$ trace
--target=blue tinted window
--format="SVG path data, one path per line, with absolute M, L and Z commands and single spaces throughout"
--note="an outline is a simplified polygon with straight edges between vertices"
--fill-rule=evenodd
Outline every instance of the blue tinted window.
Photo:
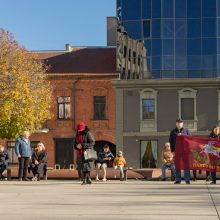
M 152 70 L 160 70 L 161 68 L 161 57 L 152 57 Z
M 163 38 L 174 38 L 174 23 L 173 19 L 163 19 L 162 22 L 162 32 Z
M 174 7 L 173 0 L 162 0 L 162 9 L 163 9 L 162 13 L 162 17 L 165 18 L 173 18 L 174 11 Z
M 178 78 L 188 78 L 188 71 L 186 70 L 176 70 L 175 73 L 175 77 Z
M 216 54 L 217 52 L 217 39 L 215 38 L 206 38 L 202 39 L 202 53 L 205 54 Z
M 201 56 L 197 55 L 199 56 L 188 56 L 188 69 L 193 69 L 191 70 L 195 69 L 193 70 L 197 69 L 201 69 L 202 64 L 201 63 Z
M 162 41 L 163 47 L 163 54 L 166 55 L 174 55 L 174 40 L 170 39 L 166 40 L 164 40 Z
M 143 20 L 142 25 L 143 23 L 143 37 L 145 38 L 149 38 L 151 35 L 151 29 L 150 20 Z
M 161 18 L 161 0 L 152 0 L 152 18 Z
M 151 7 L 151 0 L 142 0 L 142 18 L 145 19 L 150 19 L 151 17 L 151 10 L 152 12 Z
M 161 55 L 161 40 L 157 39 L 153 39 L 152 42 L 152 56 L 157 56 Z
M 122 16 L 122 20 L 131 20 L 140 19 L 141 17 L 141 0 L 122 0 L 122 12 L 123 10 Z
M 175 17 L 178 18 L 185 18 L 186 16 L 186 0 L 176 0 L 175 3 Z
M 175 42 L 175 53 L 177 56 L 180 55 L 186 55 L 187 53 L 187 40 L 185 39 L 176 39 Z
M 175 69 L 178 70 L 186 70 L 187 68 L 187 57 L 185 56 L 175 56 Z
M 220 37 L 220 19 L 218 17 L 218 37 Z
M 160 70 L 152 70 L 152 78 L 160 78 L 161 77 L 160 72 Z
M 160 38 L 161 36 L 161 20 L 159 19 L 152 19 L 152 38 Z
M 128 22 L 124 22 L 123 24 L 125 28 L 125 30 L 131 38 L 137 39 L 141 39 L 141 21 L 130 21 Z
M 188 73 L 188 78 L 201 78 L 202 73 L 201 70 L 189 70 Z
M 188 39 L 187 46 L 187 54 L 190 55 L 200 55 L 201 53 L 201 40 L 200 38 L 198 39 Z
M 151 57 L 147 57 L 146 60 L 147 58 L 147 66 L 150 71 L 151 69 Z
M 217 5 L 218 17 L 220 17 L 220 0 L 217 0 Z
M 220 54 L 220 38 L 218 38 L 218 54 Z
M 205 37 L 216 37 L 216 27 L 217 29 L 216 23 L 216 19 L 210 18 L 212 19 L 202 19 L 202 36 Z
M 174 56 L 163 56 L 163 70 L 173 70 L 174 68 Z
M 216 17 L 216 0 L 202 0 L 202 16 L 205 17 Z
M 164 71 L 160 71 L 162 72 L 161 75 L 162 78 L 174 78 L 174 71 L 172 70 L 162 70 Z
M 188 37 L 191 38 L 201 37 L 201 19 L 188 19 Z
M 200 18 L 201 16 L 201 0 L 187 0 L 187 14 L 188 18 Z
M 186 25 L 187 23 L 186 19 L 176 19 L 175 24 L 175 34 L 176 38 L 186 38 L 187 36 L 187 25 Z
M 215 55 L 204 55 L 202 58 L 203 69 L 216 69 L 217 67 L 217 56 Z
M 145 40 L 144 42 L 145 48 L 146 46 L 147 56 L 151 56 L 151 40 Z

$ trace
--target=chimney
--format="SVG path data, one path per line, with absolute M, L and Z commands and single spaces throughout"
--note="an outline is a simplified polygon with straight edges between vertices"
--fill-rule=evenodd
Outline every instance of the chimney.
M 73 49 L 71 45 L 72 44 L 67 44 L 65 45 L 66 51 L 71 52 Z

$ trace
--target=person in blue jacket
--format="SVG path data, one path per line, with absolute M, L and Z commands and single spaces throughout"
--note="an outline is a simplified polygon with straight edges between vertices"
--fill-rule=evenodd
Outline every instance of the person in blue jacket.
M 29 181 L 29 179 L 27 177 L 28 165 L 29 167 L 30 159 L 32 154 L 31 145 L 29 138 L 30 136 L 30 132 L 28 131 L 24 131 L 22 135 L 17 138 L 15 146 L 15 150 L 17 157 L 18 155 L 19 165 L 19 181 Z
M 179 117 L 176 121 L 176 128 L 174 128 L 170 133 L 169 141 L 170 143 L 171 151 L 175 156 L 175 151 L 176 137 L 182 135 L 191 135 L 188 129 L 183 127 L 183 120 L 180 118 Z M 175 184 L 180 184 L 181 182 L 181 170 L 176 170 L 176 179 L 174 183 Z M 186 184 L 190 184 L 190 170 L 184 170 L 184 173 Z

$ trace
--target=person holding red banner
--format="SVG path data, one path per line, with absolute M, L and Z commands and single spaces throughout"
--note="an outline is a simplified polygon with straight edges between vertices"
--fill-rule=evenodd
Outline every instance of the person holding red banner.
M 220 138 L 220 127 L 219 125 L 215 125 L 212 130 L 209 136 L 209 138 Z M 209 184 L 216 184 L 216 172 L 211 172 L 211 178 L 212 182 Z M 209 174 L 209 172 L 206 172 L 207 177 Z
M 175 151 L 176 137 L 179 136 L 184 135 L 189 136 L 191 135 L 188 129 L 183 127 L 183 120 L 180 118 L 179 117 L 176 121 L 176 128 L 171 131 L 170 134 L 169 140 L 171 149 L 171 151 L 174 155 L 175 157 Z M 186 184 L 190 184 L 190 170 L 184 170 L 184 175 Z M 180 184 L 181 182 L 181 170 L 176 170 L 176 179 L 174 183 L 175 184 Z

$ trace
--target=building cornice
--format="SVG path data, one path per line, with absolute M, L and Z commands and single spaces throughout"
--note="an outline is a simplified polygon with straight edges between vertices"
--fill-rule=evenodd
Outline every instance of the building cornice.
M 130 80 L 117 80 L 117 79 L 112 81 L 113 86 L 117 89 L 120 88 L 147 88 L 145 87 L 152 88 L 171 88 L 190 87 L 215 87 L 219 88 L 220 86 L 220 78 L 207 78 L 203 79 L 150 79 Z
M 104 74 L 100 73 L 47 73 L 48 78 L 110 78 L 114 79 L 118 78 L 118 73 L 102 73 Z

